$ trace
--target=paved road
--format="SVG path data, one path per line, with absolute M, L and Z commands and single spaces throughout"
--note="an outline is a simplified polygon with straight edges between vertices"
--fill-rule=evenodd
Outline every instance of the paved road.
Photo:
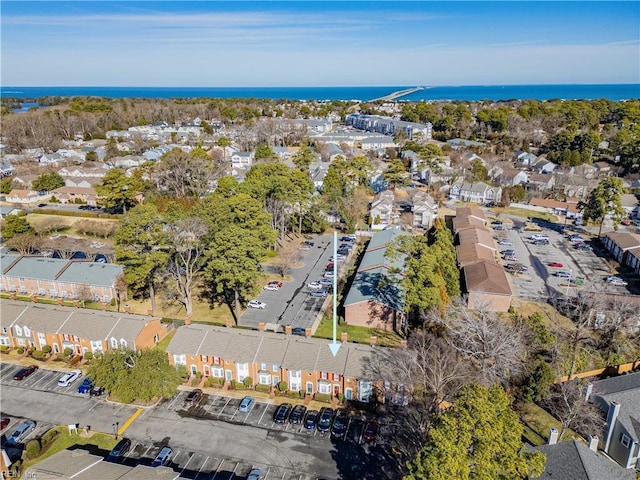
M 131 465 L 142 464 L 149 465 L 162 446 L 168 443 L 174 451 L 171 467 L 189 478 L 220 480 L 245 476 L 254 465 L 263 469 L 268 479 L 309 480 L 318 478 L 367 479 L 398 478 L 389 464 L 387 444 L 371 445 L 363 442 L 362 437 L 366 418 L 358 414 L 350 417 L 345 440 L 337 440 L 314 430 L 310 432 L 297 425 L 279 425 L 272 422 L 276 404 L 268 402 L 257 402 L 249 413 L 238 412 L 239 399 L 218 395 L 205 395 L 196 406 L 186 408 L 182 405 L 188 392 L 182 391 L 177 396 L 154 407 L 145 409 L 122 434 L 133 441 L 133 447 L 125 463 Z M 35 420 L 39 426 L 30 438 L 39 436 L 53 425 L 79 424 L 81 428 L 90 425 L 92 430 L 110 433 L 114 431 L 114 423 L 120 429 L 138 408 L 108 402 L 103 398 L 92 398 L 76 393 L 80 380 L 70 387 L 57 387 L 57 381 L 63 372 L 41 369 L 23 381 L 14 381 L 13 376 L 20 366 L 0 362 L 0 383 L 2 387 L 2 413 L 13 418 L 9 426 L 2 434 L 8 436 L 25 417 Z

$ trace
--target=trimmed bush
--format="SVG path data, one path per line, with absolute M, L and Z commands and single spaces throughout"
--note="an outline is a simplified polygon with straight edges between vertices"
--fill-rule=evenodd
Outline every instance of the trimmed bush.
M 63 356 L 66 357 L 70 357 L 73 352 L 74 351 L 70 348 L 68 347 L 63 350 Z
M 223 377 L 217 377 L 213 378 L 210 378 L 210 383 L 211 381 L 212 385 L 216 385 L 220 386 L 224 385 L 225 381 Z
M 243 390 L 247 387 L 242 382 L 238 382 L 234 380 L 234 381 L 231 382 L 232 389 Z
M 297 391 L 287 391 L 285 395 L 289 398 L 295 399 L 299 398 L 299 392 Z
M 59 432 L 54 428 L 53 428 L 44 433 L 41 438 L 41 446 L 44 447 L 50 443 L 57 437 Z
M 25 351 L 24 347 L 18 347 L 17 352 L 18 355 L 20 355 L 24 354 Z
M 244 386 L 248 388 L 252 386 L 253 384 L 253 379 L 250 377 L 245 377 L 245 379 L 243 381 Z
M 288 390 L 288 383 L 285 381 L 280 381 L 277 386 L 277 388 L 280 392 L 284 392 Z
M 25 447 L 25 453 L 28 458 L 32 459 L 36 457 L 37 457 L 41 450 L 40 442 L 36 439 L 31 439 L 33 440 L 28 441 Z
M 263 384 L 259 384 L 255 386 L 255 390 L 259 392 L 268 393 L 271 391 L 271 386 L 269 385 Z
M 342 403 L 344 400 L 344 394 L 340 393 L 337 397 L 339 402 Z
M 10 349 L 10 347 L 8 346 L 0 346 L 0 352 L 3 353 L 8 353 Z
M 86 352 L 84 355 L 85 360 L 89 360 L 93 359 L 93 353 L 91 352 Z
M 43 359 L 45 355 L 42 351 L 36 350 L 35 350 L 31 352 L 31 355 L 34 359 L 41 360 Z
M 52 351 L 52 347 L 49 345 L 44 345 L 42 348 L 43 353 L 48 354 L 50 354 Z
M 317 393 L 315 394 L 314 395 L 314 400 L 325 403 L 331 403 L 332 399 L 332 395 L 330 394 L 325 394 Z

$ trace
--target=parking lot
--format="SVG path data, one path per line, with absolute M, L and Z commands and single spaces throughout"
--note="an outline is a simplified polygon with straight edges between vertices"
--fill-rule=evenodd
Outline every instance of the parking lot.
M 573 296 L 583 289 L 592 287 L 599 291 L 624 294 L 628 287 L 610 285 L 605 282 L 605 278 L 612 274 L 607 260 L 610 256 L 597 241 L 592 239 L 588 233 L 581 233 L 589 249 L 581 250 L 574 248 L 575 242 L 569 240 L 568 235 L 577 232 L 563 231 L 559 226 L 555 229 L 543 228 L 541 232 L 525 231 L 521 228 L 494 231 L 494 235 L 497 240 L 506 239 L 513 245 L 498 245 L 498 251 L 513 250 L 514 254 L 511 261 L 502 259 L 502 265 L 518 263 L 525 267 L 526 271 L 510 275 L 516 293 L 520 298 L 545 301 L 549 296 Z M 531 237 L 536 234 L 548 235 L 550 243 L 537 245 Z M 554 266 L 550 264 L 557 264 L 563 266 Z
M 65 372 L 46 369 L 40 369 L 24 379 L 19 381 L 12 378 L 20 370 L 21 366 L 8 363 L 0 363 L 0 383 L 3 385 L 14 385 L 35 390 L 39 390 L 80 397 L 88 397 L 88 394 L 78 394 L 77 389 L 83 378 L 82 376 L 72 384 L 66 387 L 58 386 L 58 380 L 62 377 Z M 96 397 L 91 401 L 97 401 Z

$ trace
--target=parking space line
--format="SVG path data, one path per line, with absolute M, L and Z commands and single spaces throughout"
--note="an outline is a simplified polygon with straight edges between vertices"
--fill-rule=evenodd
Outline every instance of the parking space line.
M 204 468 L 208 461 L 210 457 L 208 455 L 205 460 L 200 467 L 193 480 L 197 480 L 198 477 Z
M 217 417 L 218 417 L 222 414 L 224 410 L 231 400 L 231 398 L 228 398 L 225 404 L 217 415 Z
M 268 409 L 268 406 L 267 406 L 262 413 L 262 416 L 261 414 L 259 421 L 258 419 L 258 424 L 261 424 L 263 418 Z
M 180 472 L 180 474 L 174 478 L 179 478 L 186 469 L 188 465 L 191 461 L 194 458 L 195 454 L 192 454 L 188 459 L 187 461 Z
M 146 451 L 142 454 L 140 458 L 146 457 L 146 456 L 151 449 L 153 448 L 153 444 L 149 446 Z
M 215 479 L 217 475 L 220 471 L 220 469 L 224 462 L 224 457 L 220 462 L 218 466 L 217 466 L 214 474 L 212 478 L 212 480 L 216 480 Z
M 347 427 L 344 434 L 344 438 L 346 439 L 348 435 L 349 429 L 351 424 L 352 418 L 349 418 L 347 425 Z
M 181 453 L 181 450 L 177 450 L 175 454 L 173 456 L 171 460 L 171 461 L 177 465 L 178 464 L 177 460 Z
M 167 405 L 166 409 L 169 410 L 170 410 L 173 405 L 181 395 L 181 393 L 178 393 L 174 399 Z
M 118 414 L 120 410 L 124 407 L 124 405 L 120 405 L 120 407 L 115 410 L 113 414 L 114 416 Z
M 131 416 L 122 426 L 118 431 L 118 435 L 122 435 L 123 433 L 144 410 L 145 409 L 139 408 Z
M 134 441 L 133 440 L 130 448 L 125 457 L 125 461 L 127 460 L 134 451 L 137 446 L 139 445 L 141 445 Z

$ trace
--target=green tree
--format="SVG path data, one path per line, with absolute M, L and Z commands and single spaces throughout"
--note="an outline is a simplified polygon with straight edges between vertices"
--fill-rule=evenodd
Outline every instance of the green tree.
M 406 170 L 404 163 L 401 160 L 397 159 L 389 163 L 387 169 L 382 173 L 382 177 L 387 183 L 389 185 L 394 187 L 408 185 L 412 182 Z
M 0 194 L 5 194 L 5 195 L 10 193 L 12 189 L 13 180 L 9 177 L 1 179 L 0 182 Z
M 226 151 L 227 147 L 231 146 L 232 144 L 231 140 L 228 137 L 222 136 L 216 142 L 217 146 L 221 147 L 223 152 L 223 162 L 226 161 Z
M 432 250 L 439 262 L 435 272 L 444 278 L 447 294 L 450 299 L 460 296 L 460 272 L 457 265 L 457 261 L 456 250 L 453 241 L 453 236 L 451 232 L 440 218 L 437 218 L 432 228 L 429 233 L 429 243 Z
M 156 310 L 155 293 L 155 278 L 158 271 L 166 266 L 170 255 L 164 231 L 164 220 L 154 204 L 149 203 L 136 206 L 127 213 L 122 219 L 114 237 L 116 260 L 124 266 L 124 279 L 130 290 L 134 296 L 144 298 L 149 297 L 151 301 L 151 309 Z
M 44 191 L 48 192 L 64 186 L 65 182 L 63 178 L 56 172 L 52 172 L 50 173 L 41 175 L 32 181 L 32 188 L 37 191 Z
M 277 154 L 266 144 L 262 143 L 256 146 L 255 153 L 255 161 L 274 161 L 278 159 Z
M 586 202 L 579 202 L 579 208 L 582 209 L 584 220 L 588 221 L 591 220 L 600 222 L 600 226 L 598 236 L 601 235 L 604 221 L 607 215 L 612 215 L 615 229 L 625 217 L 625 211 L 622 205 L 622 195 L 624 192 L 623 179 L 616 177 L 608 177 L 601 181 L 595 189 L 591 191 Z
M 15 236 L 21 234 L 35 234 L 35 230 L 27 221 L 25 212 L 22 212 L 17 215 L 8 215 L 4 222 L 4 226 L 2 230 L 2 235 L 5 241 L 10 239 Z
M 470 173 L 471 178 L 470 180 L 474 182 L 487 180 L 488 175 L 488 171 L 486 167 L 480 159 L 476 158 L 472 162 Z
M 87 372 L 96 384 L 103 386 L 111 396 L 124 403 L 130 403 L 137 400 L 146 402 L 161 398 L 167 398 L 175 395 L 178 386 L 181 382 L 183 370 L 169 364 L 168 357 L 164 351 L 152 349 L 137 351 L 126 348 L 110 350 L 103 354 L 98 354 L 92 361 Z
M 545 457 L 541 452 L 530 452 L 525 449 L 521 439 L 524 429 L 515 413 L 511 408 L 511 399 L 500 386 L 494 385 L 488 388 L 476 384 L 464 387 L 451 408 L 435 418 L 430 430 L 428 443 L 418 455 L 406 465 L 409 472 L 403 480 L 458 480 L 523 479 L 539 476 L 544 469 Z
M 314 157 L 312 150 L 307 146 L 305 145 L 301 147 L 299 152 L 295 154 L 292 160 L 298 169 L 305 171 L 308 171 L 310 164 Z
M 100 202 L 108 209 L 121 210 L 126 213 L 127 209 L 133 206 L 137 203 L 136 198 L 138 194 L 138 183 L 134 177 L 127 177 L 124 171 L 118 168 L 111 168 L 103 178 L 102 183 L 95 187 L 96 193 L 101 196 Z
M 528 403 L 545 401 L 549 396 L 551 387 L 555 380 L 555 376 L 551 367 L 544 359 L 541 355 L 537 357 L 536 362 L 525 380 L 524 389 L 522 395 L 522 400 Z

